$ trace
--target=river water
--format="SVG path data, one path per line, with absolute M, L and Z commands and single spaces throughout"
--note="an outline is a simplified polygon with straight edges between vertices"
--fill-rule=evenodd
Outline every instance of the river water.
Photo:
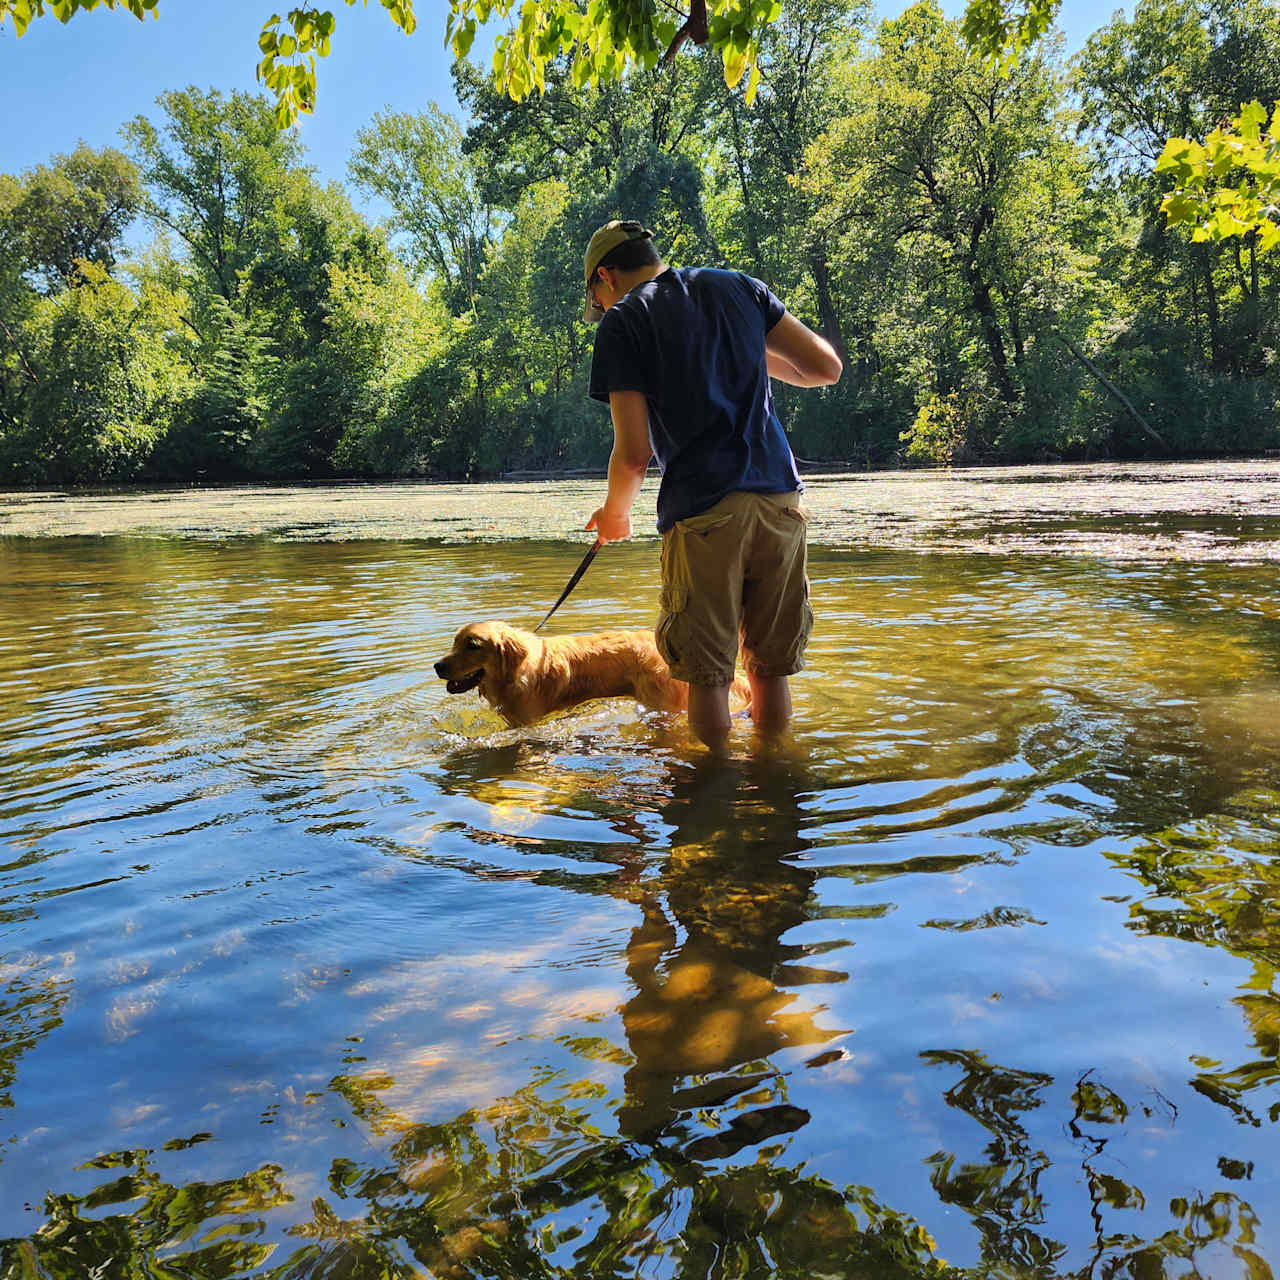
M 765 751 L 740 730 L 728 762 L 709 761 L 678 720 L 609 701 L 515 732 L 469 695 L 450 699 L 430 669 L 459 624 L 478 617 L 537 622 L 579 560 L 600 481 L 461 486 L 404 485 L 0 496 L 0 1277 L 311 1277 L 1265 1277 L 1280 1269 L 1280 990 L 1280 462 L 809 477 L 815 640 L 795 688 L 795 741 Z M 658 545 L 651 535 L 605 549 L 550 628 L 565 633 L 653 622 Z

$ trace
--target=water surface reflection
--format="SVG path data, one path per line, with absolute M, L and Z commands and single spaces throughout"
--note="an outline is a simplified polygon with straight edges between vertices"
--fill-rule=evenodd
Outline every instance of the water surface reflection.
M 0 1276 L 336 1276 L 1268 1276 L 1278 1257 L 1273 1127 L 1280 1117 L 1277 883 L 1280 695 L 1275 582 L 1249 565 L 814 550 L 813 581 L 820 622 L 809 668 L 798 681 L 794 748 L 707 761 L 675 719 L 605 703 L 526 731 L 507 730 L 474 700 L 445 700 L 429 664 L 460 619 L 541 615 L 577 556 L 556 543 L 454 544 L 109 539 L 0 541 L 0 938 Z M 565 630 L 650 622 L 657 575 L 651 545 L 609 548 L 563 612 Z

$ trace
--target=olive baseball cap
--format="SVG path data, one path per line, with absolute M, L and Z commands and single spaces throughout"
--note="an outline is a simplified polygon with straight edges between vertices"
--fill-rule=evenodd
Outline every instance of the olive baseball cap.
M 631 240 L 652 239 L 654 233 L 636 221 L 615 219 L 608 222 L 598 229 L 592 236 L 584 257 L 584 274 L 586 285 L 586 296 L 583 320 L 588 323 L 598 323 L 603 317 L 604 311 L 591 296 L 590 284 L 596 269 L 604 258 L 619 245 Z

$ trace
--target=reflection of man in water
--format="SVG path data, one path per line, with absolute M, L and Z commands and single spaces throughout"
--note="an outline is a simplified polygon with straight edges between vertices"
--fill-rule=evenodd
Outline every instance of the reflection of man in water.
M 634 1061 L 626 1079 L 626 1100 L 618 1118 L 622 1132 L 630 1136 L 651 1135 L 668 1128 L 681 1112 L 714 1105 L 754 1089 L 752 1110 L 736 1109 L 727 1128 L 690 1146 L 689 1155 L 714 1157 L 774 1134 L 796 1129 L 809 1118 L 800 1108 L 778 1104 L 776 1071 L 766 1060 L 783 1048 L 827 1042 L 842 1033 L 818 1027 L 811 1012 L 791 1008 L 797 998 L 782 988 L 801 982 L 844 980 L 844 973 L 816 971 L 791 964 L 805 949 L 780 942 L 789 930 L 805 921 L 815 876 L 791 860 L 804 848 L 797 773 L 782 762 L 759 759 L 746 764 L 711 759 L 677 777 L 665 817 L 672 827 L 671 853 L 660 882 L 674 925 L 654 893 L 640 900 L 645 919 L 634 930 L 627 952 L 627 972 L 637 991 L 621 1012 Z M 686 1076 L 721 1076 L 678 1088 Z

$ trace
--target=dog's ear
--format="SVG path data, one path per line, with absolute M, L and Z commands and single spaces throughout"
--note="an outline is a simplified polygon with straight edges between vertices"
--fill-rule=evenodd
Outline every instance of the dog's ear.
M 500 669 L 504 680 L 510 683 L 516 680 L 521 666 L 529 656 L 529 648 L 517 631 L 504 627 L 495 642 L 500 661 Z

